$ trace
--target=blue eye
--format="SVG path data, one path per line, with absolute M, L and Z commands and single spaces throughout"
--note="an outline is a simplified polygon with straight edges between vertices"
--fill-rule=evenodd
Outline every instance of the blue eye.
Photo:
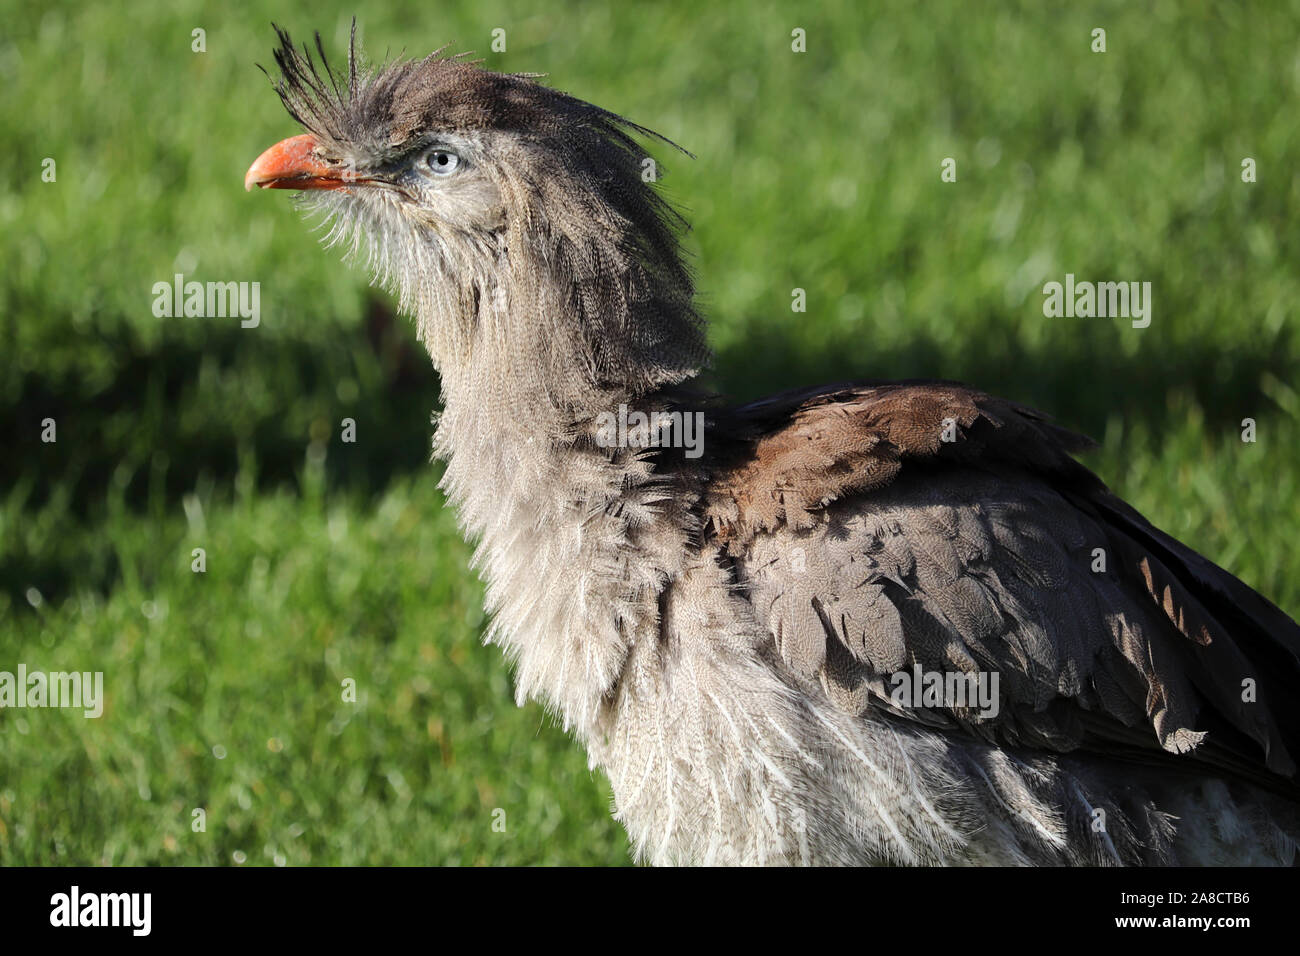
M 435 175 L 444 176 L 452 174 L 459 166 L 460 160 L 457 154 L 443 148 L 435 148 L 426 155 L 426 162 L 429 168 Z

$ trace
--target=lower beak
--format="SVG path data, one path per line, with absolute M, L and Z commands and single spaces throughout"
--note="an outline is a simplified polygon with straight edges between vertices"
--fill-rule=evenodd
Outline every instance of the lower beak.
M 264 188 L 309 190 L 336 189 L 362 182 L 352 170 L 320 161 L 316 152 L 317 141 L 309 133 L 283 140 L 262 153 L 247 171 L 244 182 L 246 190 L 251 190 L 254 185 Z

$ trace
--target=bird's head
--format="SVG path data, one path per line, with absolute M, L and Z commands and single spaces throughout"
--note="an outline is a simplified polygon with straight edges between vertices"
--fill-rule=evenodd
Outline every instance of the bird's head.
M 572 404 L 583 389 L 643 391 L 688 377 L 707 356 L 701 324 L 692 306 L 692 279 L 681 258 L 678 237 L 685 223 L 658 193 L 646 171 L 656 169 L 635 136 L 663 138 L 618 116 L 537 82 L 535 76 L 494 73 L 440 50 L 421 60 L 402 60 L 374 70 L 359 63 L 354 30 L 345 73 L 330 69 L 318 34 L 315 57 L 278 28 L 276 92 L 305 132 L 268 148 L 248 170 L 244 186 L 300 190 L 306 206 L 325 215 L 328 240 L 359 254 L 379 280 L 400 294 L 402 307 L 417 316 L 421 335 L 446 379 L 460 370 L 476 375 L 495 362 L 495 374 L 540 378 L 553 401 Z

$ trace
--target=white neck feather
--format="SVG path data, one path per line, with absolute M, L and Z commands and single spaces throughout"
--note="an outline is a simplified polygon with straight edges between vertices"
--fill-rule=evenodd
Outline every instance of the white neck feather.
M 516 666 L 517 699 L 536 698 L 555 710 L 565 726 L 587 739 L 598 719 L 600 708 L 619 680 L 631 646 L 658 633 L 658 593 L 683 562 L 693 518 L 679 489 L 670 496 L 643 456 L 633 449 L 598 447 L 579 437 L 599 407 L 616 407 L 626 393 L 592 393 L 576 396 L 583 412 L 568 411 L 521 383 L 517 388 L 499 375 L 503 357 L 494 336 L 459 354 L 434 356 L 443 379 L 444 410 L 437 424 L 434 452 L 447 462 L 442 484 L 467 536 L 475 543 L 474 565 L 486 584 L 486 607 L 492 618 L 487 641 L 500 645 Z M 504 316 L 502 325 L 517 328 L 526 321 Z M 420 328 L 431 331 L 434 321 L 421 318 Z M 527 367 L 528 359 L 516 355 L 516 367 Z

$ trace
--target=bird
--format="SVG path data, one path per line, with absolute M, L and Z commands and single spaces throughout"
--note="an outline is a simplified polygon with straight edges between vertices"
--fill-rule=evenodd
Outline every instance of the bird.
M 702 383 L 712 357 L 682 243 L 688 223 L 644 169 L 652 150 L 682 149 L 658 133 L 524 74 L 502 74 L 447 49 L 372 65 L 357 48 L 355 20 L 345 66 L 335 70 L 317 33 L 313 50 L 276 25 L 274 89 L 301 132 L 269 148 L 247 169 L 245 188 L 295 189 L 325 238 L 398 299 L 439 374 L 442 392 L 432 449 L 485 589 L 486 643 L 500 647 L 513 669 L 518 704 L 538 700 L 586 750 L 591 768 L 606 775 L 635 860 L 658 865 L 1294 865 L 1300 828 L 1300 626 L 1235 576 L 1153 526 L 1075 458 L 1089 441 L 1031 408 L 955 382 L 866 380 L 790 390 L 749 404 L 732 404 Z

